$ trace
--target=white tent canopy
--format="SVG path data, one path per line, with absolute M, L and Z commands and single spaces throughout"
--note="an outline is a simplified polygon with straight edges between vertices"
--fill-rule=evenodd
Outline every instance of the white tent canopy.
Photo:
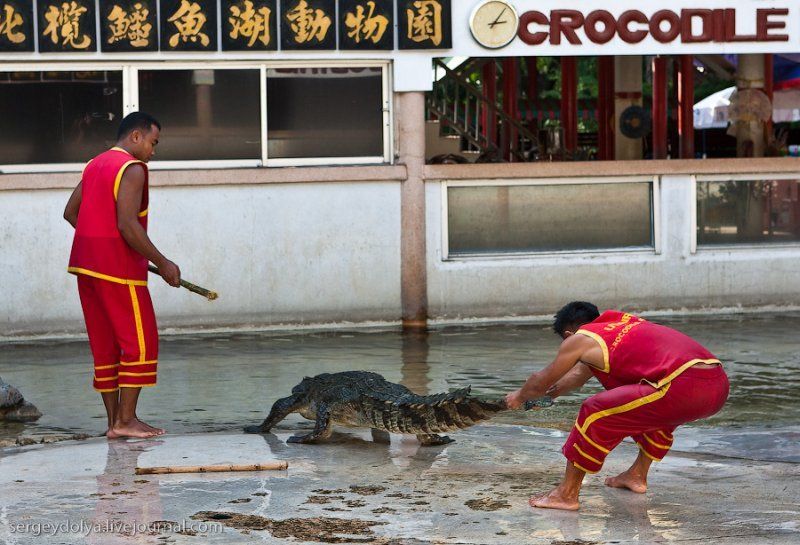
M 729 87 L 711 95 L 696 103 L 693 108 L 694 129 L 724 128 L 728 127 L 728 110 L 731 96 L 736 88 Z M 776 123 L 800 121 L 800 89 L 787 89 L 774 91 L 772 120 Z

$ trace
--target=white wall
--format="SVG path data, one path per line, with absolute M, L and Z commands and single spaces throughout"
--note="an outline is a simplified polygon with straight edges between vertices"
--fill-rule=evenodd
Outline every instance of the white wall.
M 695 205 L 691 176 L 661 176 L 660 191 L 660 225 L 661 253 L 594 253 L 536 257 L 442 260 L 442 192 L 440 182 L 429 182 L 426 187 L 429 313 L 432 319 L 444 320 L 477 317 L 496 317 L 552 314 L 565 303 L 577 299 L 593 301 L 599 306 L 640 310 L 663 310 L 800 304 L 800 244 L 793 247 L 748 249 L 701 249 L 691 254 L 692 210 Z
M 173 289 L 151 274 L 150 285 L 160 326 L 200 324 L 204 326 L 382 320 L 397 321 L 400 316 L 400 203 L 399 182 L 327 183 L 151 188 L 150 233 L 157 246 L 180 266 L 185 279 L 220 292 L 220 298 L 212 303 L 185 290 Z M 83 324 L 74 276 L 65 273 L 73 232 L 61 216 L 70 191 L 62 190 L 0 191 L 0 284 L 3 288 L 0 300 L 0 336 L 18 333 L 81 332 Z

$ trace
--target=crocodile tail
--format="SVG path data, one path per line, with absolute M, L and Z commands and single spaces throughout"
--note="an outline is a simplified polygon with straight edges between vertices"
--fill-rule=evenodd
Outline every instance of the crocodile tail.
M 473 398 L 469 397 L 469 387 L 444 394 L 440 394 L 429 396 L 422 396 L 412 401 L 387 406 L 386 410 L 392 413 L 391 422 L 397 424 L 398 430 L 388 430 L 402 433 L 420 434 L 443 433 L 465 429 L 490 418 L 497 413 L 507 409 L 502 400 L 492 401 Z

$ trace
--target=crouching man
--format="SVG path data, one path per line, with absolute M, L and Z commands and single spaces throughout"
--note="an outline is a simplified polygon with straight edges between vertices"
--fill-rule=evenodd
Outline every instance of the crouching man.
M 529 504 L 534 507 L 574 510 L 579 509 L 579 494 L 585 474 L 598 472 L 608 454 L 626 437 L 632 437 L 641 450 L 630 468 L 617 476 L 606 479 L 605 485 L 641 493 L 646 492 L 648 471 L 653 461 L 660 461 L 671 448 L 675 427 L 716 414 L 725 403 L 729 390 L 728 379 L 718 359 L 698 342 L 675 330 L 620 311 L 608 310 L 600 314 L 595 304 L 573 301 L 561 309 L 555 316 L 554 330 L 563 340 L 555 360 L 541 371 L 533 373 L 522 387 L 506 396 L 508 408 L 518 408 L 527 400 L 546 395 L 557 397 L 578 388 L 594 375 L 606 390 L 585 399 L 574 426 L 562 450 L 567 460 L 565 475 L 560 485 L 547 494 L 530 497 Z

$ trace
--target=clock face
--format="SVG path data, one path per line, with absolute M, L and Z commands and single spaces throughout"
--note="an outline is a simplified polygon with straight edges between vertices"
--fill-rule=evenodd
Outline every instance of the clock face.
M 485 47 L 494 49 L 502 47 L 511 42 L 517 34 L 518 26 L 518 16 L 514 7 L 504 0 L 489 0 L 477 6 L 473 11 L 470 21 L 470 28 L 473 36 L 479 43 Z

